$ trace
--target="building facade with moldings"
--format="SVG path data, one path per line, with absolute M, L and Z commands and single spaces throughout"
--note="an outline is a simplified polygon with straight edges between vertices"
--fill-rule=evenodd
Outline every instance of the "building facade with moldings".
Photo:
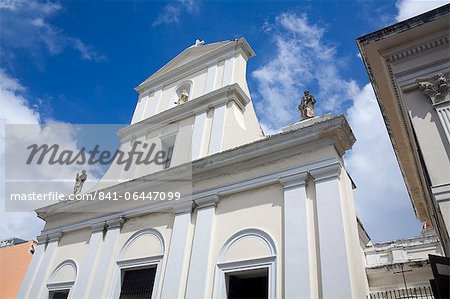
M 209 44 L 197 41 L 137 87 L 138 100 L 131 124 L 117 133 L 121 139 L 120 148 L 125 152 L 138 141 L 152 143 L 170 154 L 170 161 L 162 165 L 134 165 L 128 171 L 114 164 L 90 193 L 98 191 L 121 193 L 169 188 L 177 182 L 190 193 L 178 200 L 131 204 L 127 201 L 118 201 L 113 206 L 104 201 L 80 202 L 61 202 L 37 210 L 37 215 L 45 221 L 45 227 L 38 239 L 39 243 L 19 294 L 19 298 L 127 298 L 138 294 L 153 298 L 232 298 L 251 294 L 269 298 L 364 298 L 369 290 L 364 269 L 364 248 L 360 239 L 352 194 L 353 184 L 345 168 L 343 156 L 354 145 L 355 137 L 345 117 L 326 115 L 305 120 L 284 128 L 281 133 L 266 137 L 262 131 L 255 113 L 246 80 L 247 61 L 255 55 L 244 38 Z

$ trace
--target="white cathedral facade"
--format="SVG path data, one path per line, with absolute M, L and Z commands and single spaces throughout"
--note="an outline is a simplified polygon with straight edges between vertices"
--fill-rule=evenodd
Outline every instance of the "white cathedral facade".
M 122 149 L 131 148 L 136 141 L 151 142 L 170 152 L 170 164 L 148 166 L 136 165 L 125 171 L 117 167 L 110 168 L 94 190 L 122 193 L 152 190 L 165 179 L 182 177 L 189 171 L 189 195 L 173 201 L 160 201 L 130 206 L 124 201 L 118 202 L 113 211 L 108 208 L 108 202 L 62 202 L 36 210 L 45 223 L 36 251 L 19 293 L 18 298 L 237 298 L 249 297 L 270 298 L 365 298 L 368 289 L 363 250 L 365 245 L 361 238 L 352 195 L 353 184 L 345 168 L 343 156 L 353 145 L 355 138 L 345 117 L 326 115 L 305 120 L 284 128 L 282 133 L 265 136 L 256 117 L 246 80 L 246 62 L 255 54 L 244 38 L 209 44 L 199 42 L 185 50 L 136 88 L 139 99 L 130 125 L 119 132 Z M 79 207 L 102 212 L 79 212 Z M 122 182 L 113 182 L 119 176 Z

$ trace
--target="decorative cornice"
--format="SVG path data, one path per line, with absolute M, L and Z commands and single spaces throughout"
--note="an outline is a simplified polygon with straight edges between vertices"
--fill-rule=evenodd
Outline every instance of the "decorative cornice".
M 194 200 L 195 204 L 198 208 L 203 208 L 211 206 L 215 206 L 219 201 L 220 200 L 220 196 L 217 194 L 214 194 L 199 198 Z
M 58 232 L 52 233 L 47 235 L 48 239 L 47 237 L 48 242 L 59 242 L 63 235 L 64 234 L 60 231 Z
M 122 216 L 117 218 L 111 219 L 106 221 L 107 228 L 110 229 L 117 228 L 121 228 L 124 223 L 125 223 L 126 219 L 126 218 Z
M 450 100 L 449 95 L 449 85 L 446 76 L 442 73 L 438 73 L 430 80 L 423 81 L 417 80 L 420 89 L 423 90 L 424 95 L 428 97 L 431 101 L 433 105 L 441 103 L 447 100 Z
M 392 63 L 410 57 L 419 53 L 425 52 L 431 49 L 432 49 L 447 45 L 449 43 L 449 39 L 448 35 L 445 35 L 433 40 L 402 50 L 389 55 L 385 56 L 386 61 L 390 63 Z
M 327 180 L 336 179 L 338 178 L 341 172 L 342 168 L 340 164 L 337 163 L 323 167 L 314 169 L 309 171 L 309 172 L 314 179 L 315 182 L 319 182 Z
M 176 214 L 186 213 L 190 213 L 192 212 L 193 204 L 192 200 L 188 200 L 186 201 L 178 202 L 173 205 L 172 208 L 172 212 Z
M 231 101 L 234 101 L 239 108 L 243 110 L 250 101 L 249 97 L 244 92 L 240 86 L 236 83 L 228 85 L 189 101 L 181 105 L 169 109 L 119 130 L 118 135 L 121 139 L 130 138 L 137 135 L 141 132 L 156 129 L 167 125 L 176 121 L 202 112 L 207 109 L 226 104 Z
M 301 187 L 306 185 L 306 182 L 309 175 L 308 172 L 301 172 L 303 173 L 299 173 L 287 176 L 281 177 L 279 178 L 279 182 L 286 188 Z
M 193 60 L 183 64 L 152 78 L 150 77 L 134 89 L 139 93 L 147 89 L 151 89 L 154 87 L 163 84 L 169 84 L 177 80 L 179 80 L 191 73 L 194 73 L 204 68 L 206 68 L 210 61 L 216 57 L 221 57 L 228 56 L 232 52 L 239 52 L 245 54 L 247 60 L 256 55 L 244 38 L 240 38 L 225 45 L 209 52 Z
M 102 221 L 102 222 L 95 223 L 90 225 L 91 231 L 94 232 L 104 231 L 107 226 L 106 221 Z

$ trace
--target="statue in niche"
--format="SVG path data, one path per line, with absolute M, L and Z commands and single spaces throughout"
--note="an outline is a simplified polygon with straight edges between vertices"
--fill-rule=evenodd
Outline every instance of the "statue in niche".
M 79 173 L 77 173 L 76 178 L 75 187 L 74 185 L 73 193 L 76 194 L 80 193 L 82 189 L 83 185 L 87 178 L 87 175 L 85 170 L 82 170 L 81 176 Z
M 302 120 L 314 117 L 314 105 L 316 102 L 314 96 L 310 95 L 309 91 L 305 89 L 304 94 L 298 107 L 299 112 L 300 110 L 301 118 Z
M 185 90 L 184 89 L 179 97 L 177 102 L 174 102 L 174 104 L 180 105 L 186 103 L 188 100 L 189 95 L 187 91 Z

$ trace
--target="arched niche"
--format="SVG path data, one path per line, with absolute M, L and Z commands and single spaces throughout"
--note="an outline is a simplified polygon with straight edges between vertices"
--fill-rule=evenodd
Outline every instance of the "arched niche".
M 123 246 L 120 252 L 118 260 L 128 260 L 139 259 L 148 257 L 161 256 L 164 254 L 165 248 L 164 240 L 160 232 L 156 230 L 151 228 L 147 228 L 136 232 L 129 238 Z

